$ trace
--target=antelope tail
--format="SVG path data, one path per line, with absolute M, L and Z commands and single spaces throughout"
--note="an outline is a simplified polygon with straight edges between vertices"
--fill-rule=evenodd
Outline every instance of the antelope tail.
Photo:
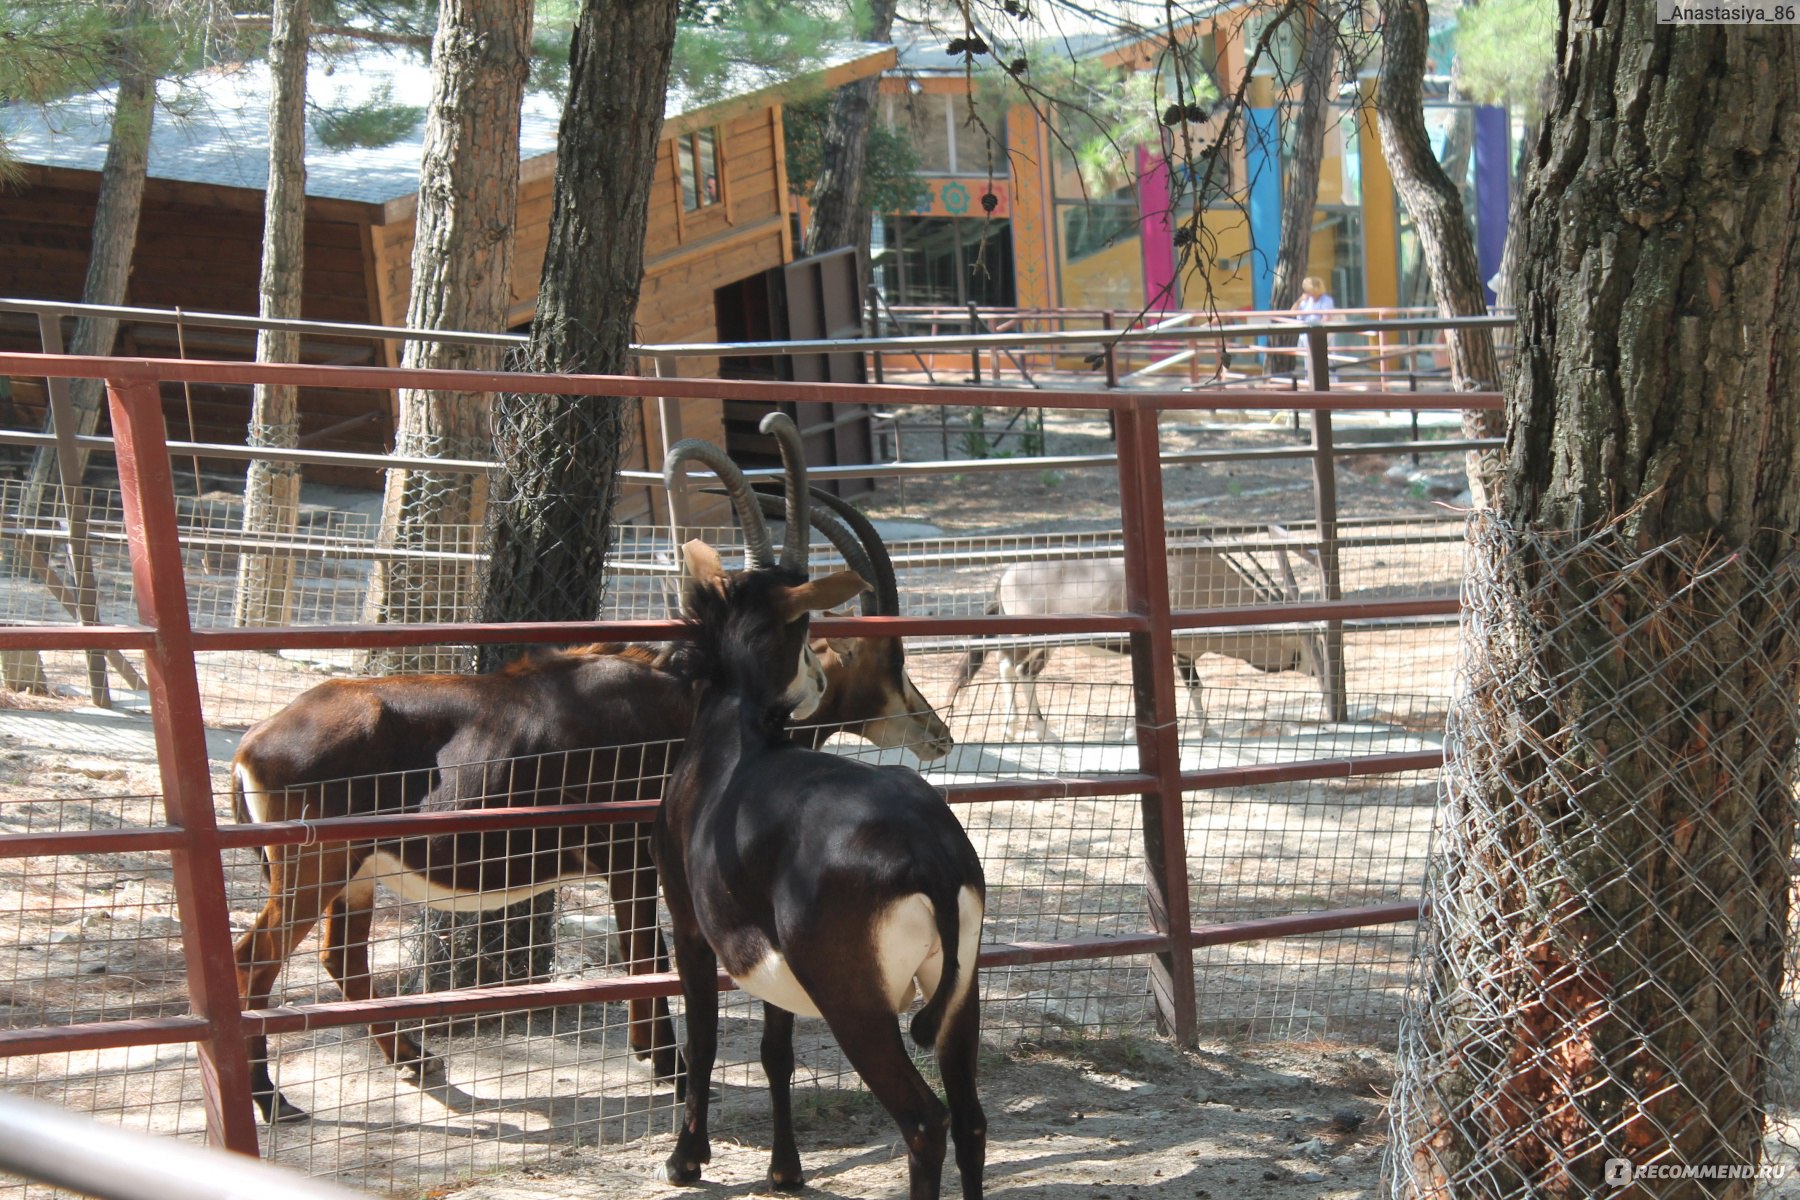
M 965 655 L 958 665 L 950 685 L 946 702 L 953 701 L 956 695 L 970 682 L 984 660 L 986 652 L 978 641 Z M 999 615 L 1002 611 L 1001 603 L 997 595 L 983 610 L 985 615 Z
M 231 802 L 234 819 L 237 823 L 251 823 L 252 817 L 247 806 L 241 777 L 234 763 L 229 773 L 229 783 Z M 260 867 L 265 881 L 269 880 L 269 866 L 267 848 L 259 845 L 256 849 Z
M 251 819 L 244 795 L 242 780 L 234 762 L 229 774 L 229 783 L 231 803 L 234 820 L 238 823 L 249 823 Z
M 943 956 L 942 972 L 935 992 L 914 1016 L 910 1026 L 910 1034 L 915 1044 L 922 1048 L 935 1048 L 939 1032 L 952 1000 L 957 992 L 957 983 L 961 970 L 959 948 L 960 919 L 959 900 L 960 886 L 951 875 L 951 886 L 941 889 L 945 894 L 933 897 L 938 934 Z

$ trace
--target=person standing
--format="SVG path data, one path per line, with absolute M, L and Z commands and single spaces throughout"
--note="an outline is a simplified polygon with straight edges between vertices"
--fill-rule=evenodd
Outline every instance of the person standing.
M 1300 287 L 1301 293 L 1295 307 L 1302 321 L 1315 322 L 1323 320 L 1323 313 L 1336 307 L 1333 298 L 1326 290 L 1323 280 L 1315 276 L 1309 276 L 1302 280 Z

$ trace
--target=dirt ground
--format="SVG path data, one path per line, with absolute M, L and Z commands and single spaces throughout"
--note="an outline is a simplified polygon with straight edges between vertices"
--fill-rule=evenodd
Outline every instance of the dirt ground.
M 1314 1043 L 1214 1044 L 1184 1053 L 1159 1040 L 1117 1039 L 1021 1045 L 1008 1054 L 990 1053 L 982 1064 L 981 1093 L 990 1124 L 985 1194 L 1056 1200 L 1229 1200 L 1243 1198 L 1344 1200 L 1375 1195 L 1386 1133 L 1383 1097 L 1391 1078 L 1391 1057 L 1385 1050 Z M 764 1124 L 751 1119 L 743 1139 L 715 1137 L 704 1184 L 695 1190 L 660 1183 L 656 1171 L 674 1143 L 670 1135 L 648 1137 L 597 1162 L 575 1159 L 437 1192 L 467 1200 L 668 1200 L 697 1195 L 735 1196 L 765 1193 L 768 1149 Z M 903 1195 L 906 1185 L 905 1153 L 888 1118 L 864 1092 L 801 1094 L 796 1109 L 798 1141 L 811 1195 L 854 1200 Z M 946 1167 L 945 1195 L 958 1194 L 953 1166 Z
M 1117 467 L 1108 465 L 1015 470 L 981 469 L 898 484 L 890 481 L 858 505 L 875 518 L 925 520 L 949 535 L 1024 534 L 1119 527 Z M 1315 514 L 1313 468 L 1309 457 L 1175 465 L 1163 471 L 1167 524 L 1246 524 L 1309 519 Z M 1336 480 L 1340 517 L 1442 517 L 1445 504 L 1460 501 L 1466 489 L 1461 453 L 1411 454 L 1375 452 L 1340 456 Z M 1165 414 L 1161 427 L 1164 455 L 1223 450 L 1248 451 L 1309 446 L 1311 434 L 1305 418 L 1297 429 L 1291 414 L 1176 409 Z M 1026 455 L 1022 417 L 1007 430 L 1008 413 L 988 414 L 983 432 L 970 430 L 966 413 L 951 410 L 941 421 L 936 409 L 901 410 L 901 460 L 912 462 L 987 456 L 996 461 Z M 1070 457 L 1112 454 L 1115 448 L 1104 417 L 1052 410 L 1045 415 L 1041 454 Z M 1336 415 L 1334 440 L 1341 449 L 1359 442 L 1403 443 L 1414 438 L 1409 412 Z M 1461 436 L 1454 413 L 1421 413 L 1419 440 Z M 975 449 L 981 439 L 991 444 L 985 452 Z

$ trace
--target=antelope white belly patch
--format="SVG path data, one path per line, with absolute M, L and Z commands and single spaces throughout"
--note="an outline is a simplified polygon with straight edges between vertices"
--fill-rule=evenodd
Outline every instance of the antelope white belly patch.
M 354 877 L 356 881 L 381 884 L 408 902 L 421 904 L 440 911 L 483 912 L 508 907 L 569 882 L 577 881 L 586 877 L 583 871 L 565 871 L 554 877 L 519 887 L 487 892 L 466 892 L 444 886 L 410 870 L 400 859 L 386 852 L 377 851 L 365 861 Z M 246 808 L 253 821 L 260 823 L 270 820 L 267 793 L 248 770 L 240 766 L 236 769 Z
M 937 931 L 934 906 L 923 894 L 913 894 L 892 903 L 873 926 L 872 936 L 875 964 L 884 994 L 894 1012 L 903 1012 L 911 1003 L 916 991 L 928 999 L 937 991 L 942 975 L 943 953 Z M 748 994 L 799 1015 L 819 1016 L 819 1009 L 792 972 L 783 953 L 771 948 L 750 971 L 732 977 L 737 986 Z M 983 911 L 979 896 L 969 887 L 959 893 L 959 964 L 956 1004 L 967 991 L 973 973 L 968 969 L 979 949 Z
M 771 949 L 748 973 L 732 976 L 733 981 L 740 989 L 754 997 L 798 1015 L 818 1017 L 822 1014 L 793 974 L 783 954 Z
M 446 887 L 410 870 L 400 859 L 386 852 L 378 851 L 367 858 L 355 878 L 378 883 L 399 895 L 405 901 L 422 904 L 437 911 L 464 912 L 485 912 L 511 906 L 569 882 L 578 881 L 586 877 L 582 871 L 563 872 L 554 877 L 519 887 L 492 891 L 468 892 Z

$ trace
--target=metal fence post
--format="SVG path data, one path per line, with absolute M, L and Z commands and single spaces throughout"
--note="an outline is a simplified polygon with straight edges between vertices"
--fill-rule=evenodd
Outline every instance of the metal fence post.
M 210 1143 L 254 1156 L 258 1147 L 222 864 L 173 489 L 159 387 L 153 382 L 108 383 L 108 394 L 139 618 L 156 632 L 155 648 L 146 652 L 146 669 L 158 763 L 168 821 L 183 831 L 183 845 L 170 853 L 193 1011 L 208 1021 L 208 1036 L 197 1044 Z
M 1317 531 L 1325 600 L 1334 601 L 1343 598 L 1337 540 L 1337 501 L 1333 428 L 1330 410 L 1320 407 L 1313 410 L 1313 440 Z M 1321 692 L 1325 702 L 1328 721 L 1344 721 L 1348 714 L 1343 621 L 1326 621 L 1323 661 L 1319 663 Z M 1306 332 L 1309 385 L 1314 392 L 1331 391 L 1327 330 L 1315 323 Z
M 867 304 L 867 324 L 868 336 L 875 340 L 882 337 L 880 310 L 881 299 L 878 286 L 872 282 L 866 286 Z M 885 382 L 884 375 L 884 356 L 880 350 L 870 352 L 873 380 L 877 383 Z
M 981 362 L 982 348 L 979 344 L 971 348 L 972 383 L 978 385 L 982 384 L 982 367 Z M 971 301 L 967 306 L 970 331 L 972 335 L 981 333 L 981 321 L 975 304 Z
M 1175 684 L 1157 409 L 1144 401 L 1134 401 L 1117 410 L 1118 460 L 1129 610 L 1148 617 L 1150 630 L 1130 634 L 1137 744 L 1141 771 L 1157 780 L 1155 792 L 1141 796 L 1147 901 L 1153 930 L 1168 937 L 1168 949 L 1152 957 L 1151 982 L 1159 1028 L 1183 1046 L 1194 1044 L 1197 1024 L 1192 929 Z

